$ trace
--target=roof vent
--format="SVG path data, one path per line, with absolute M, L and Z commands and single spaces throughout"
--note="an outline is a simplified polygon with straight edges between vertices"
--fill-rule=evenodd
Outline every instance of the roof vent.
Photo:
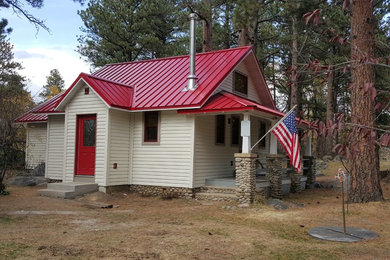
M 196 43 L 196 31 L 195 33 L 196 25 L 196 14 L 192 12 L 189 16 L 190 20 L 190 51 L 189 55 L 190 61 L 189 68 L 190 66 L 189 76 L 187 77 L 188 81 L 187 87 L 183 90 L 188 90 L 190 91 L 195 90 L 197 86 L 196 84 L 196 80 L 197 78 L 195 74 L 195 63 Z

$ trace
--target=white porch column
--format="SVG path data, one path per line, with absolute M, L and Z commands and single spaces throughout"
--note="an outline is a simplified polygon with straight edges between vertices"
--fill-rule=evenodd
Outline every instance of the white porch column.
M 271 132 L 270 135 L 270 154 L 277 154 L 277 145 L 278 141 L 275 135 Z M 272 126 L 270 127 L 272 127 L 279 121 L 275 120 L 272 120 Z
M 243 139 L 242 140 L 242 153 L 248 153 L 250 152 L 251 144 L 250 124 L 250 117 L 248 113 L 244 113 L 244 117 L 242 122 L 241 120 L 241 135 Z

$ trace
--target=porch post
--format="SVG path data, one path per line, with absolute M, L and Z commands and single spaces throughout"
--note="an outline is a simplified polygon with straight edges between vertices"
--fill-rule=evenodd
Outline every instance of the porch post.
M 277 154 L 277 141 L 278 143 L 276 136 L 272 133 L 270 133 L 270 154 Z M 277 123 L 277 121 L 273 120 L 272 121 L 272 125 L 271 127 Z
M 256 186 L 256 164 L 257 154 L 249 153 L 234 153 L 236 169 L 236 192 L 238 203 L 243 204 L 248 204 L 253 202 L 255 194 Z
M 250 152 L 251 144 L 250 139 L 251 141 L 250 124 L 250 117 L 248 113 L 244 113 L 244 117 L 242 122 L 241 120 L 241 127 L 242 145 L 242 153 L 248 153 Z

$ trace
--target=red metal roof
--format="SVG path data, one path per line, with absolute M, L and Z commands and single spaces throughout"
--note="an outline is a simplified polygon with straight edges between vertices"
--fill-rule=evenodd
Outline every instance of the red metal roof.
M 235 67 L 252 50 L 251 47 L 238 47 L 240 48 L 229 49 L 197 54 L 196 61 L 197 88 L 193 91 L 183 91 L 187 84 L 187 78 L 189 71 L 189 55 L 159 59 L 113 64 L 106 65 L 92 75 L 102 80 L 108 80 L 134 88 L 131 110 L 163 109 L 172 108 L 200 107 L 209 97 L 218 86 Z M 117 101 L 122 94 L 116 93 L 112 90 L 104 91 L 102 98 L 110 98 Z
M 275 116 L 281 117 L 285 116 L 285 113 L 263 106 L 255 102 L 236 95 L 225 91 L 222 91 L 212 96 L 201 109 L 196 109 L 180 110 L 177 112 L 182 114 L 199 113 L 213 113 L 224 112 L 241 111 L 245 111 L 254 110 L 262 112 Z M 313 126 L 309 122 L 296 118 L 298 124 L 305 124 L 309 126 Z
M 209 113 L 224 112 L 232 111 L 255 110 L 264 112 L 271 115 L 283 117 L 285 114 L 281 112 L 261 105 L 255 102 L 224 91 L 223 91 L 216 94 L 210 98 L 202 108 L 198 109 L 183 110 L 179 110 L 179 113 L 185 114 L 188 113 Z
M 88 75 L 81 72 L 80 77 L 82 78 L 90 85 L 109 106 L 117 107 L 127 109 L 131 108 L 133 93 L 133 89 L 130 87 L 123 84 L 113 82 L 109 80 L 99 78 L 99 77 Z
M 15 123 L 21 123 L 42 122 L 46 122 L 48 118 L 47 114 L 36 114 L 29 112 L 27 112 L 14 120 Z
M 62 113 L 65 111 L 56 111 L 55 109 L 57 106 L 59 101 L 64 94 L 66 92 L 63 92 L 53 97 L 29 111 L 29 112 L 36 113 Z
M 20 116 L 13 121 L 17 123 L 36 122 L 43 122 L 47 121 L 47 114 L 50 113 L 63 113 L 63 111 L 54 111 L 57 106 L 60 99 L 64 94 L 66 92 L 62 92 L 39 105 Z

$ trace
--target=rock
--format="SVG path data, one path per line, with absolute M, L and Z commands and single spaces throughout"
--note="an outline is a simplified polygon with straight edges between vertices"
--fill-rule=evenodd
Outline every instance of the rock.
M 290 208 L 291 207 L 282 201 L 278 199 L 269 199 L 267 202 L 267 204 L 274 207 L 275 209 L 280 210 L 285 210 Z
M 7 180 L 6 184 L 10 186 L 19 186 L 23 187 L 28 186 L 34 186 L 46 184 L 47 182 L 46 178 L 37 176 L 16 176 Z
M 324 162 L 327 162 L 332 160 L 333 159 L 331 155 L 324 155 L 326 156 L 322 156 L 324 157 L 322 158 Z
M 243 204 L 239 204 L 238 207 L 241 208 L 249 208 L 249 204 L 247 203 L 241 203 Z

